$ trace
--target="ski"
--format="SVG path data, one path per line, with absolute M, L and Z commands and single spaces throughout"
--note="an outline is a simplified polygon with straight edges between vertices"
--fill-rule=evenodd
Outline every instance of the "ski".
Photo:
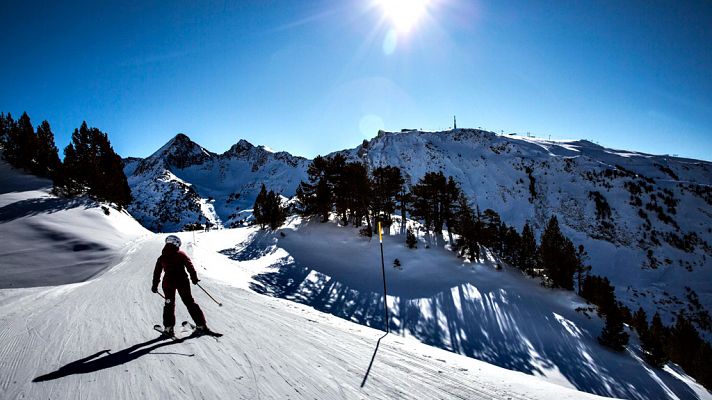
M 214 337 L 219 338 L 217 337 L 221 337 L 224 335 L 221 333 L 215 332 L 208 329 L 200 331 L 198 331 L 196 326 L 188 321 L 183 321 L 181 325 L 185 328 L 189 328 L 193 331 L 191 335 L 192 336 L 200 336 L 205 335 Z
M 184 340 L 180 338 L 178 338 L 175 334 L 169 334 L 161 327 L 163 326 L 156 324 L 153 328 L 160 333 L 166 338 L 169 338 L 175 341 L 179 341 L 180 342 Z

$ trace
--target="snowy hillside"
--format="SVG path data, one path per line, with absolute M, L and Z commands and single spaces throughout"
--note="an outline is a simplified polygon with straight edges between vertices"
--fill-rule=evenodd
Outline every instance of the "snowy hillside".
M 390 329 L 393 333 L 509 369 L 540 377 L 544 381 L 600 395 L 633 399 L 708 398 L 712 397 L 678 370 L 666 367 L 664 371 L 652 369 L 643 361 L 636 340 L 631 341 L 630 350 L 622 354 L 610 351 L 596 341 L 604 322 L 593 312 L 579 312 L 576 308 L 589 306 L 572 292 L 546 289 L 514 268 L 497 271 L 491 263 L 477 264 L 465 263 L 443 248 L 425 248 L 422 242 L 417 250 L 407 249 L 400 235 L 384 236 Z M 238 243 L 221 251 L 254 277 L 250 287 L 257 292 L 294 301 L 363 325 L 384 329 L 383 290 L 378 241 L 359 236 L 355 228 L 326 224 L 301 222 L 297 219 L 277 233 L 253 230 L 246 234 L 216 232 L 209 234 L 204 246 L 217 250 L 233 242 Z M 233 276 L 226 281 L 243 282 L 246 277 L 232 270 Z M 396 257 L 400 262 L 400 268 L 392 267 Z
M 399 167 L 413 184 L 428 171 L 441 171 L 460 182 L 465 193 L 482 210 L 491 208 L 502 215 L 502 220 L 520 230 L 527 220 L 540 234 L 550 216 L 556 215 L 565 233 L 577 244 L 583 244 L 591 257 L 593 273 L 609 277 L 617 289 L 617 294 L 633 311 L 641 305 L 652 314 L 657 309 L 665 310 L 664 316 L 670 323 L 678 309 L 690 307 L 688 288 L 696 293 L 706 310 L 712 310 L 712 188 L 712 163 L 702 161 L 608 149 L 584 140 L 554 142 L 517 136 L 501 136 L 481 130 L 459 129 L 445 132 L 419 132 L 381 133 L 364 146 L 341 152 L 351 159 L 362 160 L 372 167 L 391 165 Z
M 126 244 L 150 233 L 125 212 L 120 212 L 110 207 L 85 198 L 64 199 L 51 195 L 52 182 L 19 172 L 0 160 L 0 250 L 0 288 L 56 285 L 84 281 L 101 272 L 125 255 Z
M 692 300 L 696 295 L 707 312 L 712 309 L 712 202 L 712 163 L 702 161 L 608 149 L 587 141 L 552 141 L 516 136 L 499 136 L 491 132 L 468 129 L 441 132 L 380 132 L 377 137 L 356 148 L 339 152 L 354 160 L 361 160 L 371 168 L 388 165 L 400 167 L 411 185 L 427 172 L 440 171 L 455 178 L 473 203 L 483 210 L 491 208 L 501 214 L 503 222 L 520 230 L 527 220 L 540 234 L 549 216 L 556 215 L 566 235 L 587 248 L 594 274 L 607 276 L 616 287 L 618 297 L 634 310 L 643 305 L 650 315 L 659 309 L 668 325 L 678 310 L 685 308 L 694 319 L 704 320 L 704 310 L 697 309 Z M 305 178 L 309 160 L 271 151 L 242 140 L 224 154 L 217 155 L 202 148 L 184 135 L 178 135 L 146 160 L 128 158 L 126 170 L 135 199 L 130 208 L 131 213 L 145 226 L 155 231 L 181 230 L 186 224 L 208 220 L 215 224 L 228 226 L 248 216 L 261 184 L 286 196 L 292 196 L 299 181 Z
M 31 398 L 71 399 L 86 398 L 134 399 L 138 398 L 325 399 L 463 398 L 472 399 L 593 399 L 597 397 L 545 382 L 533 377 L 424 345 L 416 341 L 354 324 L 289 301 L 267 297 L 239 287 L 249 285 L 248 270 L 200 244 L 231 240 L 254 231 L 247 227 L 234 232 L 226 230 L 214 232 L 220 236 L 198 237 L 198 244 L 192 242 L 192 235 L 181 234 L 187 251 L 194 259 L 204 286 L 224 304 L 219 308 L 194 287 L 193 294 L 203 309 L 212 328 L 225 334 L 222 338 L 196 337 L 177 342 L 160 338 L 151 326 L 160 321 L 163 299 L 149 291 L 151 271 L 163 244 L 163 236 L 148 235 L 127 243 L 123 257 L 116 260 L 108 271 L 83 283 L 18 289 L 0 289 L 0 395 L 2 399 Z M 177 307 L 177 321 L 187 319 L 187 312 L 182 304 Z M 32 253 L 25 258 L 28 272 L 38 260 Z M 236 286 L 220 283 L 232 279 Z M 26 241 L 20 248 L 34 244 Z
M 221 155 L 210 152 L 193 142 L 185 135 L 179 134 L 147 159 L 126 159 L 125 170 L 134 198 L 129 210 L 143 225 L 155 231 L 181 231 L 186 224 L 209 222 L 217 226 L 230 226 L 248 217 L 249 212 L 243 215 L 243 211 L 251 209 L 263 182 L 271 189 L 289 196 L 293 195 L 299 182 L 304 178 L 309 161 L 300 157 L 295 157 L 283 152 L 275 153 L 261 146 L 254 146 L 243 139 Z

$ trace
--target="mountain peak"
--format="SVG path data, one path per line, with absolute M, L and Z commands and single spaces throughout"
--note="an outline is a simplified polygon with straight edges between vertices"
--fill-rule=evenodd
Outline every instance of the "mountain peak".
M 202 164 L 207 160 L 213 157 L 214 155 L 193 141 L 186 135 L 182 133 L 178 133 L 157 151 L 145 160 L 151 160 L 151 164 L 160 160 L 164 161 L 167 166 L 182 169 L 192 165 Z
M 255 148 L 253 144 L 248 141 L 244 139 L 240 139 L 237 143 L 231 146 L 224 154 L 225 156 L 240 155 L 245 153 Z
M 178 133 L 171 141 L 175 143 L 193 143 L 191 139 L 185 134 L 183 133 Z

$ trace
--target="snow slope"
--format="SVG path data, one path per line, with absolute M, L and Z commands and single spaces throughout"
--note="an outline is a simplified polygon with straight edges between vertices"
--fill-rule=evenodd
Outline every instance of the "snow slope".
M 506 267 L 500 272 L 491 265 L 465 263 L 443 248 L 425 248 L 422 242 L 417 250 L 406 249 L 402 236 L 384 236 L 384 248 L 389 297 L 389 325 L 394 334 L 482 360 L 492 364 L 538 377 L 548 382 L 600 395 L 634 399 L 712 398 L 708 392 L 670 368 L 664 371 L 651 369 L 641 359 L 634 332 L 629 352 L 621 354 L 610 351 L 596 342 L 604 323 L 593 311 L 579 312 L 576 308 L 589 308 L 587 304 L 571 292 L 545 289 L 534 280 Z M 203 244 L 234 259 L 244 272 L 255 275 L 250 287 L 258 292 L 294 301 L 366 326 L 384 328 L 383 290 L 379 241 L 358 236 L 356 228 L 310 222 L 301 222 L 297 219 L 278 233 L 251 230 L 248 235 L 224 232 L 210 233 Z M 233 281 L 245 282 L 245 274 L 234 271 Z M 401 268 L 392 267 L 396 257 L 401 263 Z M 224 248 L 231 241 L 236 245 Z
M 127 243 L 149 233 L 128 214 L 85 198 L 67 199 L 51 195 L 52 182 L 17 171 L 4 162 L 0 161 L 0 248 L 0 288 L 54 285 L 84 281 L 99 273 L 122 257 Z
M 220 309 L 198 290 L 193 291 L 212 328 L 226 334 L 218 340 L 210 337 L 191 338 L 181 343 L 158 339 L 151 326 L 160 320 L 163 299 L 149 291 L 151 271 L 162 246 L 164 236 L 146 236 L 131 243 L 124 257 L 105 273 L 86 282 L 50 287 L 0 290 L 0 398 L 98 399 L 165 398 L 298 399 L 369 398 L 378 399 L 411 398 L 524 399 L 592 399 L 596 397 L 542 381 L 534 377 L 496 367 L 394 335 L 383 336 L 382 332 L 345 321 L 289 301 L 269 297 L 223 283 L 211 277 L 224 271 L 241 268 L 226 258 L 191 243 L 191 235 L 182 234 L 186 248 L 195 256 L 203 286 L 224 303 Z M 187 319 L 187 311 L 181 303 L 177 308 L 178 321 Z

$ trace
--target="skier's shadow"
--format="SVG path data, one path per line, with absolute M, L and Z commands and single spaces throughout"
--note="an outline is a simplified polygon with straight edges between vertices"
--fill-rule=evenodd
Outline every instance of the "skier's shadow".
M 32 382 L 42 382 L 65 377 L 69 375 L 89 373 L 117 366 L 134 360 L 159 348 L 183 342 L 193 337 L 190 336 L 179 341 L 169 340 L 159 336 L 154 339 L 134 345 L 125 349 L 112 353 L 110 349 L 100 351 L 92 355 L 69 363 L 61 367 L 56 371 L 34 378 Z M 191 357 L 195 354 L 189 354 L 171 353 Z M 103 354 L 107 355 L 100 357 Z

